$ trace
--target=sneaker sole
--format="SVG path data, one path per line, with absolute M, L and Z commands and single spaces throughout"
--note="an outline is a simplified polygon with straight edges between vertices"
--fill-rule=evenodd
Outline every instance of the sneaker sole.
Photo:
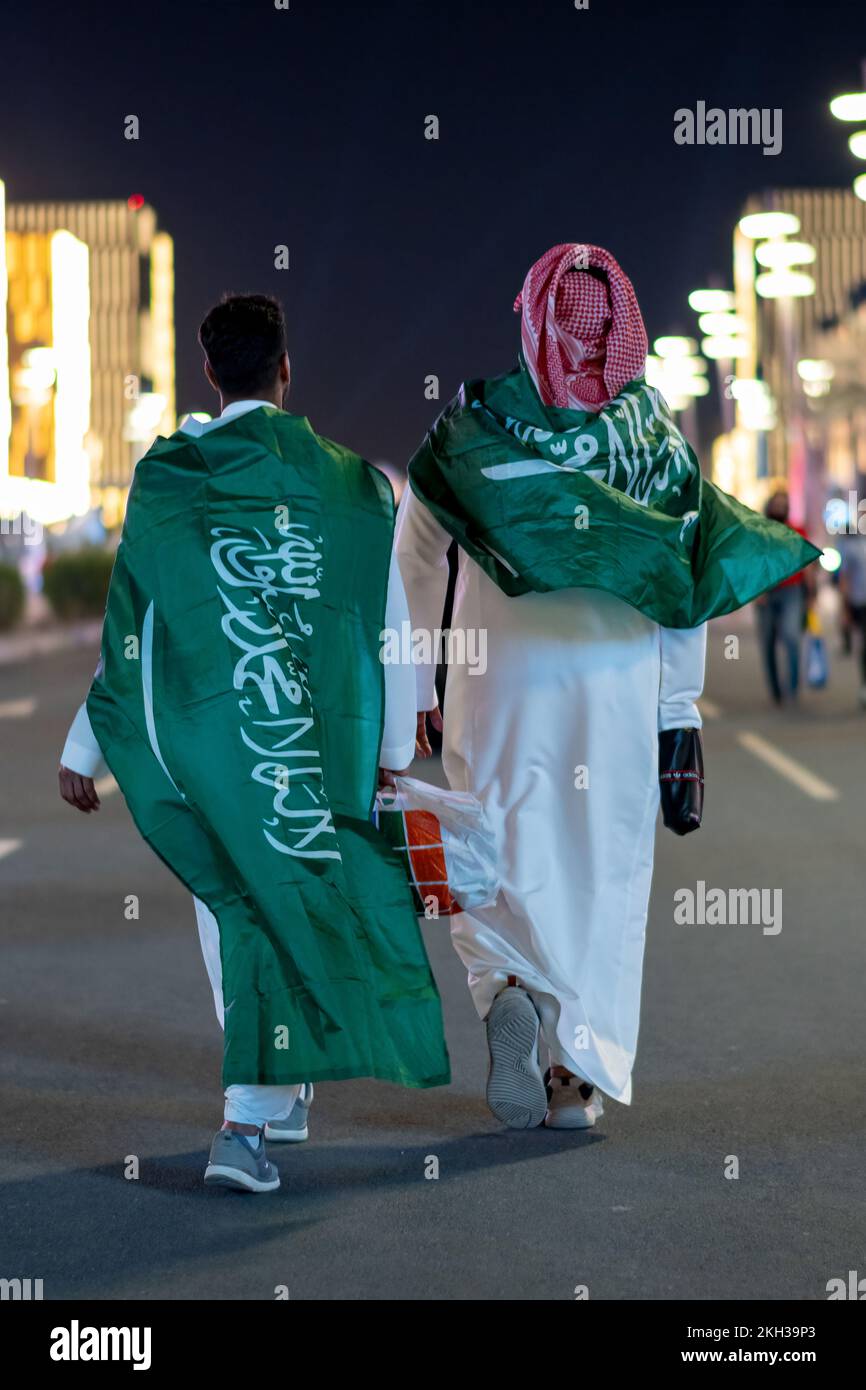
M 264 1138 L 270 1142 L 280 1142 L 297 1143 L 307 1140 L 309 1136 L 309 1131 L 306 1125 L 302 1130 L 286 1131 L 275 1130 L 266 1124 L 264 1128 Z
M 586 1129 L 594 1128 L 600 1115 L 592 1118 L 579 1117 L 574 1121 L 567 1121 L 559 1120 L 551 1123 L 550 1118 L 550 1112 L 545 1116 L 544 1125 L 549 1128 L 556 1129 L 587 1130 Z
M 490 1056 L 490 1068 L 486 1093 L 488 1106 L 496 1118 L 510 1128 L 522 1129 L 539 1127 L 543 1122 L 547 1111 L 547 1096 L 537 1058 L 540 1023 L 531 1002 L 524 994 L 525 1003 L 518 1003 L 516 997 L 503 1002 L 497 1012 L 495 1002 L 488 1021 L 487 1037 Z
M 238 1169 L 222 1165 L 208 1164 L 204 1177 L 205 1185 L 224 1188 L 232 1190 L 256 1193 L 264 1193 L 277 1190 L 281 1185 L 278 1174 L 272 1181 L 263 1181 Z

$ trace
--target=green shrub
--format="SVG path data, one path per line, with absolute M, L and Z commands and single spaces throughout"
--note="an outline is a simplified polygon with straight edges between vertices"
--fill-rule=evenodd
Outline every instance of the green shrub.
M 25 595 L 24 585 L 17 568 L 8 564 L 0 563 L 0 631 L 5 631 L 13 627 L 19 620 L 23 611 Z
M 62 620 L 103 615 L 114 558 L 112 553 L 97 547 L 88 547 L 75 552 L 61 555 L 47 562 L 44 571 L 44 592 L 55 613 Z

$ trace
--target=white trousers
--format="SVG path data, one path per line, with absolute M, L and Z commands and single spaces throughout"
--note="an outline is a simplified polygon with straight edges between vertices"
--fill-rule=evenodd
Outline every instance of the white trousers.
M 302 1083 L 291 1085 L 230 1085 L 225 1091 L 224 1120 L 236 1123 L 255 1125 L 262 1129 L 266 1122 L 287 1119 L 301 1091 Z M 193 897 L 201 947 L 213 993 L 216 1012 L 220 1026 L 224 1029 L 224 1011 L 218 921 L 204 903 Z

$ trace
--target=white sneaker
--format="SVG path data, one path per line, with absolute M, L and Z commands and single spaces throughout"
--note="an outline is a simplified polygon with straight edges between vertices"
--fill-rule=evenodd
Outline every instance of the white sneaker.
M 587 1129 L 595 1126 L 596 1122 L 603 1114 L 602 1092 L 575 1076 L 569 1077 L 554 1076 L 548 1071 L 545 1075 L 548 1100 L 548 1107 L 544 1123 L 545 1127 L 568 1129 Z

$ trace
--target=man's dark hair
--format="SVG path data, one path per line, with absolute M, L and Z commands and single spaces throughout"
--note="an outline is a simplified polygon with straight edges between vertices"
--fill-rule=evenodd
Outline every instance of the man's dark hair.
M 267 295 L 227 295 L 209 311 L 199 329 L 198 337 L 222 394 L 234 396 L 257 393 L 272 385 L 277 376 L 279 360 L 287 349 L 285 316 L 279 300 Z

